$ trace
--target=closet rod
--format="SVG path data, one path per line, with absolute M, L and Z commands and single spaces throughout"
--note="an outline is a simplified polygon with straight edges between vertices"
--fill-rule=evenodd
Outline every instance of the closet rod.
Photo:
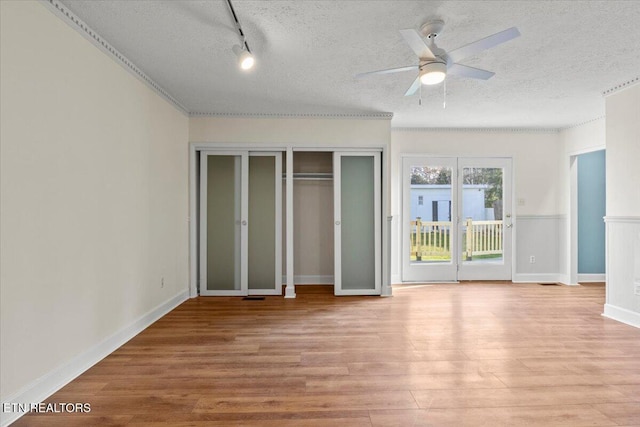
M 333 173 L 293 173 L 293 179 L 296 180 L 333 180 Z M 282 177 L 284 179 L 287 177 L 285 172 Z

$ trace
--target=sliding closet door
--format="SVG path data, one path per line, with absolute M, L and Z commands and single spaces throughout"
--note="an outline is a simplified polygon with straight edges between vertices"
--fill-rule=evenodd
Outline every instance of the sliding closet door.
M 200 173 L 200 294 L 226 296 L 265 295 L 279 295 L 282 291 L 281 255 L 282 167 L 281 153 L 235 151 L 231 152 L 201 152 Z
M 334 152 L 334 258 L 335 281 L 334 291 L 336 295 L 375 295 L 381 293 L 381 197 L 380 152 Z
M 248 166 L 247 155 L 242 152 L 201 152 L 200 171 L 200 295 L 247 295 L 247 259 L 248 245 L 246 229 L 248 222 L 247 214 L 248 198 Z
M 281 220 L 282 202 L 281 196 L 282 190 L 282 164 L 281 153 L 255 153 L 251 152 L 249 157 L 248 232 L 248 294 L 253 295 L 280 295 L 282 291 L 282 239 Z

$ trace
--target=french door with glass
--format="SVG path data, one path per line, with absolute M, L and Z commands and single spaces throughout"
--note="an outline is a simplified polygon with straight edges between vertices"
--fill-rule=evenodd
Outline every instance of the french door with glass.
M 200 295 L 240 296 L 247 295 L 278 295 L 282 293 L 281 254 L 282 166 L 281 153 L 276 152 L 220 151 L 200 151 Z
M 511 279 L 512 234 L 511 199 L 511 159 L 505 158 L 408 157 L 404 157 L 402 174 L 403 199 L 402 281 L 505 280 Z

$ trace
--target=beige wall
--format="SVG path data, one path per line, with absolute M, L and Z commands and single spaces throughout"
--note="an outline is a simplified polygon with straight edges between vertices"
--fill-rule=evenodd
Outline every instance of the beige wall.
M 640 95 L 640 84 L 617 93 L 606 98 L 607 121 L 606 126 L 607 150 L 607 216 L 640 216 Z
M 392 211 L 395 216 L 399 213 L 400 181 L 400 163 L 402 154 L 419 154 L 439 156 L 454 156 L 513 157 L 513 164 L 516 199 L 524 199 L 525 205 L 516 207 L 516 215 L 545 215 L 558 214 L 557 185 L 558 178 L 557 159 L 561 152 L 559 133 L 548 132 L 452 131 L 418 131 L 397 129 L 392 132 L 391 166 L 392 186 L 394 194 Z
M 131 324 L 144 314 L 188 289 L 187 166 L 188 119 L 36 1 L 1 1 L 1 10 L 1 277 L 1 397 L 5 399 Z
M 301 279 L 307 282 L 311 281 L 317 283 L 316 276 L 328 276 L 328 282 L 333 283 L 330 278 L 334 276 L 334 240 L 333 181 L 304 181 L 294 181 L 294 276 L 306 276 L 305 280 L 298 277 L 296 282 L 301 284 Z M 286 250 L 286 240 L 282 248 Z
M 565 153 L 580 153 L 600 150 L 604 147 L 606 137 L 605 118 L 603 117 L 582 124 L 568 128 L 561 131 L 561 136 L 564 146 Z
M 390 119 L 359 119 L 303 118 L 232 118 L 210 117 L 197 117 L 191 119 L 189 123 L 189 141 L 194 142 L 246 143 L 264 145 L 326 146 L 349 147 L 374 147 L 387 146 L 390 139 Z
M 559 174 L 558 165 L 562 150 L 559 134 L 554 132 L 527 132 L 460 130 L 410 130 L 394 129 L 392 133 L 391 148 L 391 210 L 394 220 L 392 250 L 392 281 L 397 282 L 400 276 L 401 255 L 400 251 L 401 223 L 401 159 L 403 154 L 418 154 L 427 156 L 494 157 L 512 157 L 515 189 L 514 203 L 519 199 L 524 199 L 524 205 L 516 206 L 516 216 L 556 216 L 560 213 L 559 202 Z M 556 274 L 558 269 L 556 257 L 558 249 L 556 236 L 551 235 L 550 239 L 544 239 L 547 246 L 543 247 L 533 242 L 516 241 L 516 247 L 537 246 L 524 254 L 516 254 L 515 264 L 525 265 L 529 263 L 517 257 L 532 254 L 540 255 L 540 261 L 533 267 L 537 269 L 525 273 Z M 518 239 L 518 229 L 521 225 L 516 224 L 516 239 Z M 548 266 L 542 261 L 549 258 Z

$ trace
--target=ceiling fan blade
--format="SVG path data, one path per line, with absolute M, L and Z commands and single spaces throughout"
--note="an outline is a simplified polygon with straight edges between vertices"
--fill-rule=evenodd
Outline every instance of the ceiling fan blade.
M 419 77 L 416 77 L 416 78 L 412 84 L 405 93 L 404 97 L 405 96 L 409 96 L 414 95 L 419 88 L 420 86 L 420 81 Z
M 420 59 L 435 59 L 435 55 L 433 53 L 416 30 L 412 29 L 402 29 L 400 33 L 411 48 Z
M 418 65 L 410 65 L 412 66 L 407 66 L 394 68 L 375 71 L 360 73 L 355 76 L 356 78 L 360 78 L 365 77 L 370 75 L 387 74 L 406 71 L 419 69 Z
M 520 33 L 516 26 L 492 35 L 449 52 L 448 55 L 452 62 L 458 62 L 468 57 L 506 42 L 520 36 Z
M 487 80 L 492 77 L 496 73 L 485 70 L 454 63 L 448 68 L 447 73 L 449 75 L 454 75 L 462 77 L 474 78 L 476 79 Z

